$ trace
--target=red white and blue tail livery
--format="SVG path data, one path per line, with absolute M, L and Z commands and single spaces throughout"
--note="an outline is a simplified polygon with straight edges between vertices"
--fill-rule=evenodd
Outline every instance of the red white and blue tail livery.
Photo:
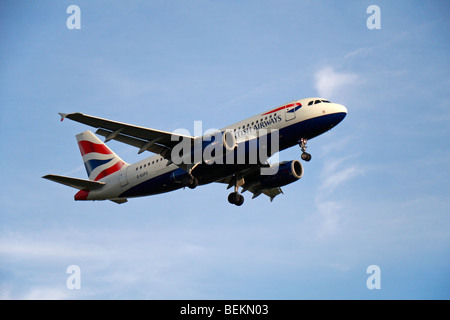
M 241 193 L 248 191 L 252 193 L 254 198 L 262 194 L 266 195 L 272 200 L 282 192 L 281 187 L 299 180 L 303 175 L 303 166 L 299 160 L 284 161 L 276 164 L 268 164 L 267 159 L 279 151 L 298 145 L 302 150 L 301 159 L 305 161 L 311 161 L 311 155 L 306 152 L 306 145 L 308 141 L 328 131 L 342 121 L 347 115 L 346 107 L 321 98 L 309 98 L 292 101 L 276 107 L 212 133 L 197 137 L 157 130 L 96 117 L 79 113 L 61 114 L 61 120 L 67 118 L 97 128 L 96 134 L 106 138 L 103 142 L 89 130 L 76 135 L 78 144 L 87 173 L 88 179 L 75 178 L 52 174 L 42 177 L 80 190 L 74 196 L 75 200 L 110 200 L 120 204 L 131 198 L 159 194 L 186 187 L 193 188 L 213 182 L 223 183 L 235 189 L 228 197 L 229 202 L 238 206 L 243 205 L 244 199 Z M 148 151 L 156 154 L 130 165 L 124 161 L 105 144 L 112 139 L 139 148 L 138 154 Z
M 127 164 L 90 131 L 86 131 L 76 136 L 85 167 L 90 180 L 97 181 L 107 176 L 120 170 Z

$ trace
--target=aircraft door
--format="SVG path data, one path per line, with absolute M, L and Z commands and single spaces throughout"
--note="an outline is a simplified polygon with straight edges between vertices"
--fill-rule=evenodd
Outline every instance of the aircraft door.
M 120 181 L 121 187 L 123 187 L 127 185 L 128 183 L 127 173 L 128 171 L 128 166 L 126 167 L 120 171 Z
M 292 120 L 295 119 L 296 115 L 295 114 L 296 109 L 295 111 L 296 104 L 294 103 L 290 103 L 292 104 L 288 104 L 285 109 L 285 115 L 286 121 Z

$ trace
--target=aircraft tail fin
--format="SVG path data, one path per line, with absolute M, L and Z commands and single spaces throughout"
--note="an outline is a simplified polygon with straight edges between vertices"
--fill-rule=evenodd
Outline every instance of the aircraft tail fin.
M 88 130 L 82 133 L 81 133 L 76 136 L 78 144 L 83 160 L 89 180 L 97 181 L 106 176 L 118 171 L 127 164 L 96 136 L 90 131 Z

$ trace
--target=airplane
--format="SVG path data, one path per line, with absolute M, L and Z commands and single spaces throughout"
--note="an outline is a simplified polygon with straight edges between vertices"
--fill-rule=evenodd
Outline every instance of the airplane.
M 51 174 L 41 177 L 79 190 L 74 196 L 74 200 L 110 200 L 121 205 L 132 198 L 159 194 L 187 187 L 192 188 L 214 182 L 226 184 L 228 189 L 234 186 L 234 191 L 229 194 L 228 202 L 240 207 L 245 200 L 238 188 L 253 193 L 252 199 L 264 194 L 272 200 L 282 192 L 281 187 L 299 180 L 303 175 L 303 166 L 299 160 L 285 161 L 271 165 L 267 159 L 279 151 L 298 145 L 302 151 L 301 159 L 307 162 L 311 160 L 311 155 L 306 150 L 308 141 L 330 130 L 342 121 L 347 115 L 347 107 L 322 98 L 306 98 L 292 101 L 226 127 L 197 137 L 181 132 L 167 132 L 105 119 L 80 113 L 59 113 L 62 121 L 66 118 L 96 128 L 96 134 L 106 138 L 103 142 L 89 130 L 76 135 L 78 144 L 89 180 Z M 126 163 L 104 143 L 115 140 L 139 148 L 138 154 L 148 151 L 157 154 L 130 165 Z

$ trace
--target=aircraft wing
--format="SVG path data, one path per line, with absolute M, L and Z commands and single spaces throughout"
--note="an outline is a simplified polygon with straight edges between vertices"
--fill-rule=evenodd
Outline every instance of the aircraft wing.
M 253 194 L 253 195 L 252 199 L 257 197 L 258 196 L 262 193 L 269 197 L 271 201 L 272 202 L 274 198 L 278 195 L 283 193 L 282 189 L 280 187 L 274 188 L 257 190 L 257 189 L 252 190 L 251 186 L 248 190 L 252 192 Z
M 244 184 L 242 185 L 243 191 L 241 192 L 249 191 L 253 193 L 252 200 L 262 194 L 264 194 L 269 197 L 271 201 L 278 195 L 284 193 L 280 187 L 274 188 L 261 188 L 257 182 L 257 178 L 259 175 L 259 168 L 256 168 L 252 170 L 242 171 L 241 176 L 244 180 Z M 227 190 L 228 189 L 234 186 L 234 176 L 229 176 L 216 182 L 228 184 Z
M 128 124 L 109 120 L 80 113 L 68 113 L 70 114 L 59 113 L 62 121 L 66 118 L 97 128 L 96 133 L 105 137 L 105 141 L 114 140 L 131 145 L 138 148 L 140 153 L 148 151 L 159 154 L 165 158 L 169 159 L 172 148 L 184 138 L 191 139 L 191 143 L 193 143 L 194 137 L 177 134 L 148 128 Z

